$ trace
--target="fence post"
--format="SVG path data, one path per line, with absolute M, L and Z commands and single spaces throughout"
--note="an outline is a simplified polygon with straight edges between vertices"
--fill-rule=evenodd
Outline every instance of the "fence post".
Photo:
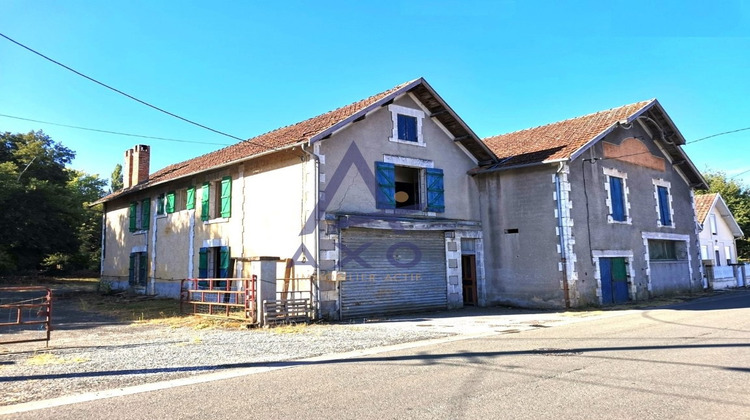
M 262 326 L 266 324 L 263 303 L 265 301 L 276 302 L 277 263 L 281 259 L 277 257 L 256 257 L 251 260 L 251 275 L 257 275 L 256 294 L 256 311 L 258 319 L 258 323 Z

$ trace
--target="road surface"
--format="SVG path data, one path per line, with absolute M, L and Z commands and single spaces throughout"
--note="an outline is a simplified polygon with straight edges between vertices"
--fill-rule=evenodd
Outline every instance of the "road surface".
M 516 333 L 450 341 L 347 359 L 290 362 L 283 368 L 227 379 L 10 414 L 3 418 L 40 419 L 79 419 L 83 418 L 136 419 L 276 418 L 283 419 L 430 419 L 434 418 L 579 419 L 596 418 L 629 419 L 750 419 L 750 291 L 735 291 L 666 308 L 623 312 L 622 315 Z

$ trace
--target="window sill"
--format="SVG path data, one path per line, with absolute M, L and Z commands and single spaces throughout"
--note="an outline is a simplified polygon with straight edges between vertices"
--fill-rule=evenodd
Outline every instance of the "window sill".
M 406 144 L 414 146 L 422 147 L 426 147 L 426 145 L 424 142 L 412 141 L 408 141 L 395 138 L 391 137 L 389 137 L 389 141 L 395 143 Z
M 225 223 L 229 222 L 231 220 L 228 218 L 214 218 L 216 219 L 211 219 L 203 222 L 204 225 L 216 224 Z
M 131 233 L 134 235 L 140 235 L 147 234 L 148 232 L 148 230 L 137 230 Z
M 658 228 L 662 228 L 675 229 L 675 227 L 672 223 L 672 225 L 663 225 L 660 223 L 658 223 L 657 226 Z
M 629 216 L 627 219 L 623 221 L 618 221 L 611 218 L 613 217 L 609 216 L 608 217 L 608 223 L 611 224 L 628 225 L 632 225 L 632 220 Z

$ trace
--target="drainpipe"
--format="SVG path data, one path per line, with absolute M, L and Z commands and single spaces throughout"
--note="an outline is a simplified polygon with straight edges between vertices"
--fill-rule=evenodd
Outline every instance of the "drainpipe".
M 560 162 L 559 167 L 555 174 L 555 183 L 557 199 L 557 209 L 560 253 L 561 255 L 560 259 L 562 268 L 562 276 L 564 296 L 565 306 L 566 310 L 570 308 L 570 298 L 569 285 L 567 275 L 567 263 L 564 233 L 562 206 L 561 185 L 560 174 L 564 167 L 564 163 Z
M 320 307 L 321 303 L 320 298 L 320 268 L 319 263 L 321 260 L 319 242 L 320 233 L 319 226 L 320 221 L 319 208 L 319 199 L 320 161 L 318 156 L 313 152 L 306 149 L 306 145 L 303 144 L 300 149 L 314 160 L 314 201 L 315 229 L 314 241 L 315 245 L 314 258 L 315 256 L 316 288 L 316 300 L 317 304 L 315 308 L 316 319 L 320 319 Z M 308 141 L 307 148 L 311 145 Z

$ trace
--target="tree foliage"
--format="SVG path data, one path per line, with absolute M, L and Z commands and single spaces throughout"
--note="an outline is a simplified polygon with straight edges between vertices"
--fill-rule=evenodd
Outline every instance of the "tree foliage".
M 738 257 L 744 260 L 750 259 L 750 242 L 746 236 L 750 231 L 750 188 L 738 181 L 731 179 L 723 172 L 710 170 L 703 173 L 703 175 L 709 185 L 709 189 L 704 192 L 709 193 L 720 193 L 746 237 L 736 241 Z
M 90 208 L 88 204 L 101 197 L 106 181 L 65 167 L 76 157 L 74 152 L 61 144 L 54 141 L 41 131 L 22 134 L 0 133 L 0 233 L 0 271 L 34 270 L 46 267 L 68 269 L 88 269 L 96 267 L 101 239 L 101 209 Z
M 122 168 L 122 164 L 117 164 L 114 169 L 111 175 L 110 186 L 110 191 L 113 192 L 123 189 L 124 185 Z

